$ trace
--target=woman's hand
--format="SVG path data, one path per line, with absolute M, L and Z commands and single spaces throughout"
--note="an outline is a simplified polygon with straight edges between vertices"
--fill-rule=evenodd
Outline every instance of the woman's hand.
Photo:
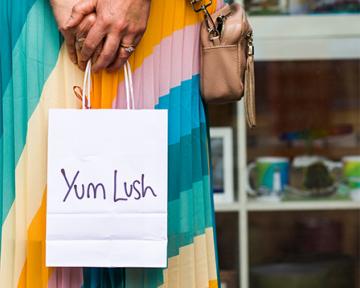
M 111 71 L 118 69 L 124 64 L 130 55 L 133 49 L 128 47 L 135 47 L 141 39 L 146 29 L 150 8 L 150 0 L 82 0 L 73 7 L 70 18 L 63 30 L 65 34 L 69 31 L 83 22 L 90 13 L 96 12 L 96 19 L 95 23 L 90 29 L 83 44 L 80 57 L 81 62 L 84 63 L 93 56 L 97 48 L 104 41 L 103 48 L 97 60 L 93 66 L 95 72 L 105 68 Z
M 77 43 L 76 40 L 77 39 L 85 38 L 87 34 L 90 29 L 94 24 L 96 20 L 96 13 L 90 13 L 84 17 L 77 27 L 70 29 L 65 29 L 67 23 L 71 15 L 73 7 L 79 0 L 51 0 L 50 2 L 52 7 L 53 13 L 57 23 L 58 27 L 64 38 L 71 61 L 75 64 L 78 64 L 80 68 L 84 68 L 85 64 L 80 61 L 80 45 L 75 43 Z M 101 46 L 99 46 L 97 50 L 98 51 Z

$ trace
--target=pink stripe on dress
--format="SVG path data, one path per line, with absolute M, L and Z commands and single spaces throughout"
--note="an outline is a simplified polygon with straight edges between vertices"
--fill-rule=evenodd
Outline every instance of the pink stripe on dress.
M 217 6 L 216 10 L 218 10 L 224 6 L 224 1 L 222 0 L 217 0 Z
M 149 109 L 153 109 L 158 102 L 159 98 L 164 95 L 169 94 L 171 88 L 175 87 L 180 85 L 182 81 L 191 79 L 193 75 L 199 74 L 199 53 L 200 49 L 199 45 L 199 32 L 200 24 L 195 24 L 174 32 L 171 36 L 164 38 L 159 45 L 155 46 L 152 54 L 144 59 L 143 65 L 134 71 L 133 75 L 135 102 L 136 108 Z M 113 103 L 113 108 L 126 108 L 125 85 L 121 82 L 118 89 L 118 93 Z
M 81 287 L 83 283 L 83 272 L 82 268 L 54 268 L 54 269 L 48 282 L 48 288 L 81 288 Z

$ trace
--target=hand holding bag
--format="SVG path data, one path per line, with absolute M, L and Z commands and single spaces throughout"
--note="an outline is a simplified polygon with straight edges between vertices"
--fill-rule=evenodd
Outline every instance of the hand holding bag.
M 206 8 L 211 5 L 212 1 L 205 3 L 205 0 L 192 0 L 191 3 L 194 11 L 199 12 L 204 11 L 205 19 L 202 24 L 200 33 L 201 41 L 201 90 L 204 101 L 208 103 L 226 103 L 240 100 L 244 96 L 245 107 L 247 122 L 250 127 L 254 127 L 256 123 L 255 110 L 254 60 L 253 59 L 254 51 L 252 33 L 252 29 L 249 23 L 244 9 L 238 4 L 226 5 L 211 16 Z

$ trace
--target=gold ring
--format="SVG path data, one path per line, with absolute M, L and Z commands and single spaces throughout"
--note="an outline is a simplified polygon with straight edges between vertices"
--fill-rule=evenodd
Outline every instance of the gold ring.
M 77 37 L 76 42 L 80 43 L 84 42 L 86 38 L 84 37 L 80 37 L 82 38 L 78 38 Z
M 124 48 L 130 48 L 130 47 L 134 48 L 136 46 L 132 44 L 128 44 L 120 43 L 120 46 Z
M 124 50 L 130 54 L 135 51 L 135 45 L 130 45 L 121 43 L 120 45 L 123 49 L 124 47 Z

